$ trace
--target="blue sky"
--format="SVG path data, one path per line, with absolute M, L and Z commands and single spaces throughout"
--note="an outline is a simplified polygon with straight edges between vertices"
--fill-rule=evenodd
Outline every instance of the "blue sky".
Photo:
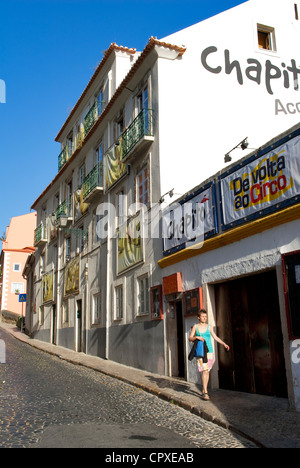
M 0 0 L 0 80 L 4 80 L 6 87 L 6 103 L 0 103 L 0 142 L 1 184 L 0 237 L 4 232 L 12 217 L 29 213 L 32 204 L 57 173 L 57 164 L 60 147 L 54 139 L 102 58 L 104 52 L 112 42 L 142 51 L 151 36 L 161 38 L 242 3 L 237 0 L 55 0 Z

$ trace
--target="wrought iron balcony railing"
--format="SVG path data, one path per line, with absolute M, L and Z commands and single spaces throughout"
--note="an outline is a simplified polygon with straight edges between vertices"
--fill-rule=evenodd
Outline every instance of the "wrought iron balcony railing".
M 61 152 L 58 158 L 58 170 L 60 171 L 61 169 L 66 163 L 69 158 L 68 157 L 68 150 L 66 146 Z
M 43 223 L 41 223 L 36 229 L 34 232 L 34 245 L 36 248 L 39 244 L 47 242 L 46 236 L 46 232 L 45 227 Z
M 95 102 L 86 115 L 84 119 L 84 130 L 85 136 L 93 126 L 96 121 L 98 117 L 98 104 L 99 103 Z
M 86 177 L 83 182 L 83 200 L 86 201 L 95 190 L 102 190 L 103 188 L 103 163 L 99 162 Z
M 151 137 L 147 139 L 154 137 L 153 113 L 153 109 L 143 109 L 126 130 L 122 133 L 121 138 L 123 160 L 124 160 L 134 147 L 144 138 Z M 85 137 L 94 125 L 103 110 L 104 103 L 96 101 L 86 115 L 84 121 L 82 132 L 77 137 L 76 149 L 82 146 Z M 58 170 L 61 170 L 71 156 L 70 151 L 66 146 L 61 152 L 58 159 Z
M 154 137 L 153 114 L 153 110 L 149 109 L 143 109 L 134 120 L 127 129 L 123 132 L 121 137 L 122 151 L 123 160 L 143 137 Z
M 56 211 L 56 221 L 58 222 L 63 219 L 65 219 L 67 223 L 71 218 L 72 220 L 72 203 L 71 198 L 70 200 L 66 200 L 61 204 L 58 207 Z

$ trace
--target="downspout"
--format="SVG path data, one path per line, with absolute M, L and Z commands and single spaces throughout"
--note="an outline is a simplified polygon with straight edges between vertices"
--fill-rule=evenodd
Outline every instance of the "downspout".
M 88 323 L 89 299 L 88 284 L 88 280 L 89 272 L 88 263 L 86 263 L 85 266 L 85 287 L 84 308 L 84 323 L 85 331 L 84 329 L 85 335 L 85 339 L 83 345 L 84 353 L 88 355 L 87 349 L 88 351 Z
M 107 214 L 109 219 L 107 225 L 107 238 L 106 261 L 106 321 L 105 325 L 106 329 L 105 354 L 105 359 L 109 360 L 109 323 L 111 306 L 110 291 L 110 270 L 111 248 L 110 250 L 111 241 L 110 237 L 111 229 L 110 223 L 111 217 L 110 213 Z M 107 201 L 109 207 L 110 205 L 110 192 L 108 192 L 108 199 Z

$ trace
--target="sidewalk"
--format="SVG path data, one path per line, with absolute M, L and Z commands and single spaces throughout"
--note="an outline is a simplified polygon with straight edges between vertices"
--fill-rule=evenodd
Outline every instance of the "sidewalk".
M 85 366 L 143 389 L 164 399 L 180 406 L 203 418 L 242 435 L 262 447 L 273 448 L 300 448 L 300 413 L 288 410 L 288 401 L 284 399 L 223 390 L 210 391 L 211 401 L 204 401 L 199 398 L 199 386 L 177 379 L 159 375 L 129 367 L 107 360 L 72 351 L 64 348 L 30 338 L 14 326 L 0 322 L 0 328 L 8 332 L 16 338 L 34 347 L 74 364 Z

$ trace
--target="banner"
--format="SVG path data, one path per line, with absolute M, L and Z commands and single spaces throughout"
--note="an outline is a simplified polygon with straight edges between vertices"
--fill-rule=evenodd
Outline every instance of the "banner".
M 141 216 L 141 212 L 133 218 L 132 218 L 119 228 L 117 239 L 117 273 L 119 274 L 131 267 L 143 261 L 142 229 Z
M 83 186 L 82 188 L 74 192 L 74 212 L 75 222 L 80 218 L 87 212 L 89 205 L 90 204 L 84 203 L 83 198 Z
M 48 301 L 53 301 L 53 271 L 49 273 L 44 275 L 42 279 L 43 301 L 43 303 L 50 302 Z
M 122 139 L 120 138 L 118 146 L 114 145 L 107 152 L 104 157 L 105 165 L 104 163 L 105 173 L 105 189 L 106 191 L 113 185 L 123 176 L 127 173 L 127 165 L 123 162 Z
M 162 220 L 164 248 L 164 252 L 177 248 L 181 246 L 190 247 L 204 241 L 205 237 L 210 233 L 215 233 L 217 229 L 216 222 L 214 215 L 214 185 L 210 184 L 208 188 L 193 196 L 183 203 L 174 204 L 169 206 L 167 210 L 163 213 Z
M 249 162 L 228 176 L 220 179 L 222 202 L 223 223 L 225 227 L 238 222 L 255 215 L 260 216 L 262 211 L 266 209 L 276 210 L 279 204 L 290 201 L 295 197 L 300 194 L 300 137 L 298 136 L 253 161 Z
M 79 257 L 76 257 L 68 262 L 65 269 L 64 288 L 64 295 L 74 294 L 79 292 Z

